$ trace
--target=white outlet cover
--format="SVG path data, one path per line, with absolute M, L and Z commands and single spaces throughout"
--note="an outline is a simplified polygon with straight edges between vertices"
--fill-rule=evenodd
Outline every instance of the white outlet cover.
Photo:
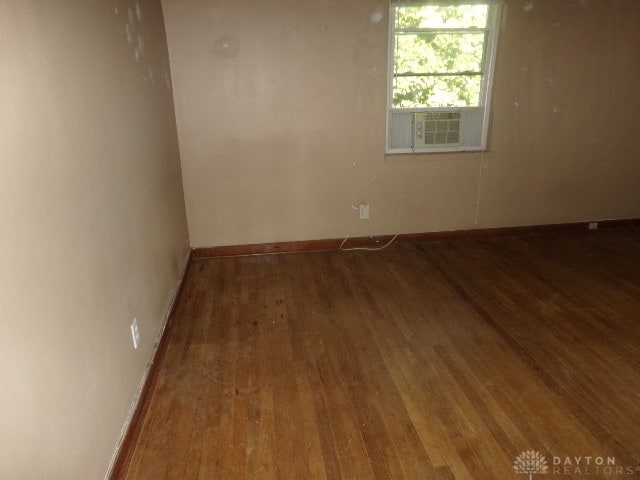
M 360 219 L 368 219 L 370 213 L 369 209 L 369 205 L 364 203 L 360 203 L 362 204 L 359 204 L 359 215 Z
M 137 349 L 140 341 L 139 332 L 136 318 L 135 318 L 130 326 L 133 344 L 134 349 Z

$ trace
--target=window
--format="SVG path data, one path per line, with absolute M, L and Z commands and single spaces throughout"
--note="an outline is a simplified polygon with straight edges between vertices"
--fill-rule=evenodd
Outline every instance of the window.
M 392 153 L 482 150 L 486 148 L 490 98 L 498 30 L 499 2 L 494 0 L 457 2 L 443 0 L 439 2 L 395 3 L 390 7 L 390 24 L 387 152 Z

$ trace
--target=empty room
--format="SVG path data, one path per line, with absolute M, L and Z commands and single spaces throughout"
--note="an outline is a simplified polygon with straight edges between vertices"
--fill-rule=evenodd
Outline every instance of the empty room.
M 0 4 L 0 380 L 0 480 L 273 479 L 640 479 L 640 2 L 634 0 L 154 0 L 3 0 Z

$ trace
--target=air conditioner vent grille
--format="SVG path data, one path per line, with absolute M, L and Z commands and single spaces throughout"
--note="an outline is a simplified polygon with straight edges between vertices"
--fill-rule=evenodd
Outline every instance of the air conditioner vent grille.
M 427 112 L 424 114 L 425 134 L 425 145 L 445 145 L 458 144 L 460 141 L 460 120 L 461 116 L 460 112 Z
M 411 112 L 406 111 L 404 112 L 392 112 L 390 117 L 389 144 L 390 148 L 395 149 L 411 148 L 412 136 L 412 116 Z

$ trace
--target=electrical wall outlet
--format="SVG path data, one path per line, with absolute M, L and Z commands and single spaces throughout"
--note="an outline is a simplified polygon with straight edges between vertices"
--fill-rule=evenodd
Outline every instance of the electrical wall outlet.
M 140 340 L 139 332 L 136 318 L 135 318 L 130 326 L 133 344 L 134 349 L 137 349 L 139 344 Z
M 589 222 L 588 227 L 589 230 L 597 230 L 598 228 L 598 222 Z
M 359 218 L 362 219 L 369 219 L 370 212 L 369 208 L 369 204 L 363 202 L 359 204 Z

